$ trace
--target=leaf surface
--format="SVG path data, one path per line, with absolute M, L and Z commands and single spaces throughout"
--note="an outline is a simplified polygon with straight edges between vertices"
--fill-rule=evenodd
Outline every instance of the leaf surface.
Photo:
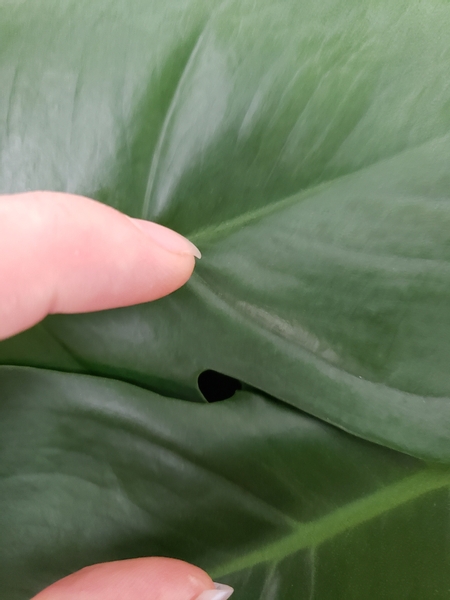
M 193 238 L 205 254 L 188 288 L 157 304 L 97 315 L 52 318 L 35 331 L 0 346 L 1 362 L 73 370 L 110 376 L 184 398 L 198 399 L 197 376 L 208 368 L 225 373 L 361 437 L 428 459 L 449 462 L 450 391 L 449 232 L 450 89 L 445 75 L 449 60 L 446 32 L 450 17 L 448 5 L 396 3 L 378 0 L 362 4 L 347 1 L 287 2 L 230 0 L 222 3 L 188 2 L 133 2 L 129 11 L 120 0 L 91 3 L 41 2 L 3 5 L 0 81 L 5 92 L 0 103 L 4 126 L 0 151 L 0 189 L 10 192 L 33 188 L 63 189 L 96 197 L 133 215 L 160 221 Z
M 0 193 L 46 188 L 88 195 L 134 216 L 155 220 L 176 229 L 198 244 L 204 255 L 187 287 L 150 305 L 86 315 L 53 316 L 31 330 L 0 344 L 0 586 L 5 600 L 24 600 L 53 580 L 95 561 L 155 554 L 177 556 L 196 563 L 235 586 L 245 599 L 372 600 L 449 598 L 448 494 L 450 451 L 450 264 L 450 88 L 448 84 L 450 7 L 445 1 L 254 0 L 0 0 Z M 198 387 L 198 376 L 208 369 L 239 379 L 244 389 L 223 403 L 207 404 Z
M 210 404 L 164 398 L 133 385 L 95 377 L 57 373 L 31 368 L 1 367 L 0 372 L 2 399 L 0 406 L 1 473 L 0 482 L 0 578 L 4 599 L 23 600 L 58 578 L 90 563 L 133 556 L 166 555 L 183 558 L 208 569 L 213 576 L 236 586 L 236 597 L 267 600 L 274 598 L 386 598 L 446 598 L 449 583 L 448 468 L 430 466 L 404 455 L 360 440 L 268 397 L 243 390 L 227 401 Z

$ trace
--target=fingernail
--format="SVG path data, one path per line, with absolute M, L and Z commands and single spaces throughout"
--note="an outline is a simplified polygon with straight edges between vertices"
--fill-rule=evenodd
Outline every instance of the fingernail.
M 176 254 L 191 255 L 197 258 L 201 258 L 201 254 L 197 247 L 185 237 L 168 228 L 152 222 L 140 219 L 130 218 L 133 224 L 141 230 L 145 235 L 153 240 L 157 244 L 167 250 Z
M 207 590 L 201 593 L 196 600 L 226 600 L 233 594 L 234 590 L 233 588 L 227 585 L 218 583 L 214 583 L 215 589 L 211 590 Z

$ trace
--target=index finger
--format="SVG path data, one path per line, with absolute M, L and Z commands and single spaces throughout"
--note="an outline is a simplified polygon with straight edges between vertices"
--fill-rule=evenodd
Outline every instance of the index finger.
M 33 325 L 49 314 L 97 311 L 151 301 L 166 295 L 183 285 L 192 273 L 198 251 L 187 239 L 164 227 L 150 222 L 134 220 L 107 206 L 84 197 L 50 192 L 33 192 L 8 196 L 0 196 L 0 339 L 13 335 Z

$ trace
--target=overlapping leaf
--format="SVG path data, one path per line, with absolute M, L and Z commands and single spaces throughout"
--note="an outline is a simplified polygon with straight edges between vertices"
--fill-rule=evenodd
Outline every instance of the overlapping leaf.
M 206 404 L 163 398 L 132 385 L 100 378 L 13 367 L 0 369 L 1 400 L 0 411 L 1 466 L 0 489 L 0 577 L 4 599 L 21 600 L 63 575 L 92 562 L 142 555 L 167 555 L 183 558 L 205 567 L 216 577 L 236 585 L 238 598 L 255 599 L 290 598 L 409 598 L 414 591 L 422 598 L 445 598 L 449 582 L 448 563 L 448 468 L 429 467 L 404 455 L 362 441 L 273 400 L 250 392 L 241 392 L 225 403 Z

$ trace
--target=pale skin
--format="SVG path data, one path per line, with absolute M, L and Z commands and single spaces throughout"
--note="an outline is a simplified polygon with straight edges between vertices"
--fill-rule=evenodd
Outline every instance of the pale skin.
M 18 195 L 0 196 L 0 339 L 4 339 L 31 327 L 49 314 L 89 312 L 151 301 L 166 295 L 183 285 L 191 276 L 195 263 L 195 250 L 186 239 L 158 225 L 133 221 L 113 209 L 83 197 L 45 192 L 31 192 Z M 154 557 L 128 560 L 91 566 L 55 583 L 38 594 L 33 600 L 161 600 L 195 600 L 204 590 L 213 590 L 213 582 L 203 570 L 184 562 L 165 558 Z

